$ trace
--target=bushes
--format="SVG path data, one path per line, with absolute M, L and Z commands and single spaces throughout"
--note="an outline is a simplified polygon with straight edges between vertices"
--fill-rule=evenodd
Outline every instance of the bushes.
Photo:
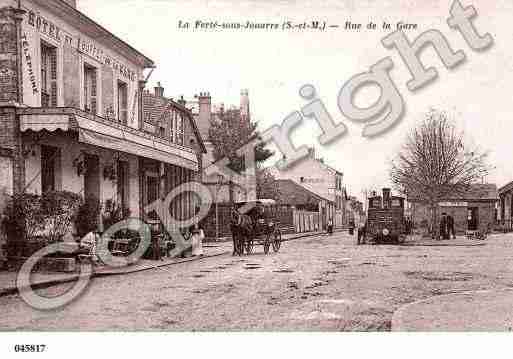
M 5 210 L 5 218 L 2 224 L 2 229 L 7 237 L 7 254 L 9 257 L 26 255 L 27 253 L 31 254 L 49 244 L 62 240 L 65 234 L 69 232 L 81 201 L 81 197 L 75 193 L 64 191 L 52 191 L 41 196 L 33 194 L 25 193 L 11 197 Z

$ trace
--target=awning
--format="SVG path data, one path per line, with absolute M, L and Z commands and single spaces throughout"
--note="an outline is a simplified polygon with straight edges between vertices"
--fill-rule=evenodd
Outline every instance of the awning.
M 127 153 L 156 160 L 197 171 L 198 171 L 198 163 L 194 160 L 185 158 L 169 152 L 160 150 L 154 146 L 149 146 L 135 142 L 98 133 L 93 131 L 80 128 L 79 131 L 79 142 Z
M 150 134 L 117 123 L 94 117 L 89 114 L 85 114 L 75 109 L 62 108 L 47 110 L 59 113 L 24 113 L 20 115 L 20 128 L 22 132 L 29 130 L 36 131 L 46 130 L 52 132 L 56 130 L 70 131 L 79 131 L 79 142 L 140 156 L 197 171 L 199 170 L 198 160 L 195 152 L 190 149 L 167 142 Z M 44 111 L 40 109 L 24 109 L 24 112 Z
M 21 124 L 20 129 L 23 132 L 29 130 L 37 132 L 42 130 L 46 130 L 52 132 L 58 129 L 64 131 L 68 131 L 70 124 L 70 120 L 68 115 L 51 115 L 40 114 L 36 115 L 21 115 L 20 120 Z

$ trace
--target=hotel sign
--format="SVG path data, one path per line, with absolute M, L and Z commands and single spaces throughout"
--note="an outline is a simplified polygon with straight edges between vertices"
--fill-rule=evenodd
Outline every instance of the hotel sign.
M 106 54 L 101 47 L 97 46 L 97 44 L 93 42 L 79 38 L 78 47 L 79 52 L 83 53 L 94 59 L 102 64 L 110 66 L 123 77 L 131 81 L 136 81 L 136 72 L 130 69 L 116 60 Z
M 442 207 L 466 207 L 468 206 L 468 202 L 451 202 L 448 201 L 444 202 L 439 202 L 439 206 Z

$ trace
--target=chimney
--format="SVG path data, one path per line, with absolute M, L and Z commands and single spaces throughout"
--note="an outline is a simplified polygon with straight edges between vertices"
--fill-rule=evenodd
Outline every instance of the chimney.
M 250 117 L 250 112 L 249 95 L 249 91 L 246 89 L 242 89 L 241 92 L 240 111 L 242 120 L 247 121 L 249 121 Z
M 209 133 L 210 123 L 212 112 L 212 108 L 211 97 L 209 92 L 200 92 L 198 99 L 199 111 L 197 124 L 199 128 L 202 138 L 209 138 Z
M 63 1 L 72 7 L 76 9 L 77 7 L 77 0 L 65 0 Z
M 390 199 L 391 192 L 390 188 L 384 188 L 382 189 L 383 197 L 383 208 L 390 208 L 391 206 L 391 197 Z
M 164 97 L 164 88 L 162 87 L 160 82 L 158 82 L 156 87 L 154 87 L 155 95 L 157 97 Z
M 179 97 L 181 98 L 176 101 L 181 105 L 185 107 L 186 103 L 186 100 L 185 100 L 183 95 L 182 95 Z

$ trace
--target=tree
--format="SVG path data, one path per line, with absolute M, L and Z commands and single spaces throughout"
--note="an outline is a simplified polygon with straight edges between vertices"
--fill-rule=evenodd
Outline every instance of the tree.
M 478 182 L 489 173 L 490 168 L 486 162 L 488 153 L 483 153 L 477 148 L 471 148 L 463 142 L 464 135 L 463 131 L 458 131 L 454 123 L 449 120 L 445 111 L 431 110 L 424 121 L 415 128 L 410 133 L 396 159 L 392 161 L 390 169 L 390 178 L 396 189 L 413 201 L 430 206 L 432 216 L 433 236 L 439 233 L 436 224 L 438 203 L 443 200 L 460 196 L 469 190 L 471 185 Z
M 260 198 L 279 200 L 280 196 L 280 192 L 278 184 L 273 174 L 266 168 L 257 169 L 256 173 L 257 179 L 256 177 L 257 185 L 257 197 Z
M 231 109 L 227 110 L 222 110 L 218 113 L 217 117 L 212 119 L 209 131 L 209 136 L 214 148 L 214 160 L 218 161 L 224 158 L 228 158 L 229 162 L 228 167 L 237 173 L 241 173 L 245 171 L 245 159 L 237 154 L 237 150 L 258 137 L 257 127 L 257 123 L 242 119 L 241 114 L 239 109 Z M 265 144 L 259 143 L 255 148 L 255 166 L 272 156 L 273 152 L 265 148 Z M 233 182 L 229 179 L 230 193 L 230 202 L 233 202 Z

